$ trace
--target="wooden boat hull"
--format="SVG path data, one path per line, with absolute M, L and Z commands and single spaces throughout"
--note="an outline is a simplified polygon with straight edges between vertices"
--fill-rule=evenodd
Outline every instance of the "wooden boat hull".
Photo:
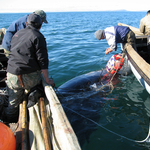
M 139 82 L 147 91 L 150 95 L 150 59 L 148 47 L 148 37 L 141 33 L 139 29 L 131 26 L 125 25 L 127 24 L 118 23 L 118 25 L 125 26 L 127 26 L 135 33 L 136 37 L 136 46 L 137 50 L 133 49 L 131 45 L 127 45 L 125 48 L 125 50 L 127 58 L 128 64 L 129 64 L 132 71 L 135 76 Z M 124 47 L 124 46 L 125 45 L 121 46 Z
M 128 46 L 126 52 L 128 60 L 128 62 L 130 66 L 133 73 L 141 85 L 146 89 L 149 94 L 150 94 L 150 77 L 149 73 L 150 69 L 150 65 L 134 50 L 131 46 Z

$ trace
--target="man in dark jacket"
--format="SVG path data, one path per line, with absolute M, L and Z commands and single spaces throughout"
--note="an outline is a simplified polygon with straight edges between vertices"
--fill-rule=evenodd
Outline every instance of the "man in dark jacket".
M 8 89 L 9 99 L 9 104 L 4 111 L 5 121 L 9 122 L 13 122 L 15 118 L 17 122 L 18 116 L 18 111 L 19 105 L 22 101 L 24 96 L 24 93 L 25 89 L 29 90 L 33 87 L 41 83 L 41 72 L 42 72 L 45 79 L 46 83 L 51 85 L 54 86 L 54 84 L 53 80 L 49 79 L 48 74 L 48 56 L 45 38 L 44 37 L 39 31 L 42 25 L 42 21 L 39 15 L 38 15 L 34 13 L 28 16 L 27 21 L 27 27 L 24 29 L 19 30 L 13 37 L 11 43 L 11 48 L 9 56 L 8 64 L 7 69 L 7 81 L 6 81 Z

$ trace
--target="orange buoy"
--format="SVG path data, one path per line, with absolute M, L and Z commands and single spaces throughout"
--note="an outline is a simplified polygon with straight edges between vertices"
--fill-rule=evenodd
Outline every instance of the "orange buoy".
M 109 73 L 113 74 L 119 71 L 122 67 L 124 63 L 124 59 L 122 55 L 120 54 L 116 54 L 112 56 L 109 60 L 106 66 L 106 67 L 107 72 L 111 72 Z
M 16 150 L 16 140 L 14 135 L 10 128 L 4 124 L 5 123 L 0 122 L 0 150 Z

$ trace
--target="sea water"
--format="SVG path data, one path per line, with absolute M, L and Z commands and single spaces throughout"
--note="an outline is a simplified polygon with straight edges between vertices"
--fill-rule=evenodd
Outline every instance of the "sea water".
M 133 74 L 126 76 L 119 76 L 114 84 L 114 88 L 112 92 L 108 94 L 100 94 L 89 98 L 65 99 L 61 100 L 62 104 L 70 122 L 77 136 L 82 149 L 83 150 L 146 150 L 150 149 L 150 146 L 148 142 L 140 143 L 136 141 L 142 141 L 147 137 L 149 130 L 150 102 L 150 96 L 144 88 L 142 87 Z M 124 23 L 139 28 L 140 23 L 140 19 L 146 15 L 146 12 L 113 12 L 59 12 L 47 13 L 48 24 L 43 24 L 41 30 L 40 30 L 45 37 L 47 42 L 47 46 L 49 57 L 49 77 L 53 78 L 56 84 L 56 88 L 70 79 L 79 75 L 105 68 L 109 59 L 113 54 L 120 53 L 121 49 L 119 44 L 117 51 L 111 53 L 105 56 L 105 50 L 108 46 L 106 40 L 99 41 L 95 38 L 94 33 L 97 30 L 112 26 L 116 26 L 119 22 Z M 0 28 L 4 27 L 8 28 L 13 21 L 25 15 L 27 13 L 14 13 L 10 14 L 0 14 Z

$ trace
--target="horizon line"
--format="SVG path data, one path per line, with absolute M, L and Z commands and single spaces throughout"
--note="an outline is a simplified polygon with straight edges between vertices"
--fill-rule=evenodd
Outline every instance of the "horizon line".
M 69 11 L 44 11 L 47 13 L 53 13 L 66 12 L 148 12 L 145 10 L 135 10 L 131 11 L 133 10 L 127 10 L 123 9 L 121 10 L 83 10 Z M 0 12 L 1 13 L 32 13 L 29 11 L 19 12 L 15 11 L 17 12 L 11 11 L 10 12 L 8 11 L 9 12 L 5 11 L 4 12 Z

